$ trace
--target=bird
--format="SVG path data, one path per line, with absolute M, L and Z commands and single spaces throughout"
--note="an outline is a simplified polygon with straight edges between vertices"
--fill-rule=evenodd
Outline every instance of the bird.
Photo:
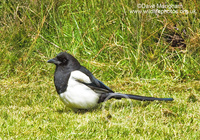
M 171 98 L 159 98 L 142 96 L 129 94 L 124 94 L 115 92 L 110 88 L 107 86 L 102 82 L 94 77 L 92 73 L 86 68 L 80 64 L 78 60 L 73 56 L 67 52 L 60 52 L 56 57 L 51 59 L 46 62 L 56 64 L 56 68 L 54 74 L 54 82 L 56 90 L 59 95 L 61 100 L 66 106 L 67 107 L 72 109 L 73 110 L 82 110 L 86 109 L 86 110 L 94 108 L 99 104 L 113 98 L 116 99 L 128 98 L 143 101 L 152 101 L 156 100 L 161 101 L 172 101 L 175 99 Z

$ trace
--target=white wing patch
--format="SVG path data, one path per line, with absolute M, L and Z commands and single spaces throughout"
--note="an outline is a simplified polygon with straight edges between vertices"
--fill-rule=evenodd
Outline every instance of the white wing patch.
M 81 82 L 87 83 L 91 83 L 91 81 L 89 77 L 80 71 L 72 71 L 68 82 L 68 86 L 65 92 L 61 93 L 60 96 L 61 100 L 65 103 L 67 107 L 69 107 L 73 109 L 87 109 L 95 107 L 98 103 L 99 97 L 100 95 L 96 93 L 90 88 Z
M 76 80 L 86 83 L 91 83 L 91 81 L 89 77 L 80 71 L 76 71 L 78 70 L 71 72 L 71 78 L 72 78 Z

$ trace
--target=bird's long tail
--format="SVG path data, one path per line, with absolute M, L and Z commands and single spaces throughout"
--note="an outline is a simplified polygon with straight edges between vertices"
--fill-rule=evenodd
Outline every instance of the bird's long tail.
M 107 95 L 102 98 L 100 102 L 108 100 L 113 98 L 116 99 L 120 99 L 125 98 L 137 100 L 144 101 L 156 101 L 154 100 L 161 101 L 172 101 L 175 99 L 171 98 L 160 98 L 150 97 L 135 95 L 128 94 L 114 93 L 108 93 Z

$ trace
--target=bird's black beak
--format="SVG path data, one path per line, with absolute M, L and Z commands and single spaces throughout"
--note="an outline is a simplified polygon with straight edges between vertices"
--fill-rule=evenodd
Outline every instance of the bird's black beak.
M 58 60 L 54 58 L 52 59 L 51 59 L 46 62 L 51 63 L 58 65 L 62 63 Z

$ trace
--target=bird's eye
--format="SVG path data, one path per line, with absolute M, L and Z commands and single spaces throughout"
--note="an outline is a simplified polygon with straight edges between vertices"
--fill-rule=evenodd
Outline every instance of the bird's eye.
M 67 63 L 67 59 L 63 59 L 63 63 Z

